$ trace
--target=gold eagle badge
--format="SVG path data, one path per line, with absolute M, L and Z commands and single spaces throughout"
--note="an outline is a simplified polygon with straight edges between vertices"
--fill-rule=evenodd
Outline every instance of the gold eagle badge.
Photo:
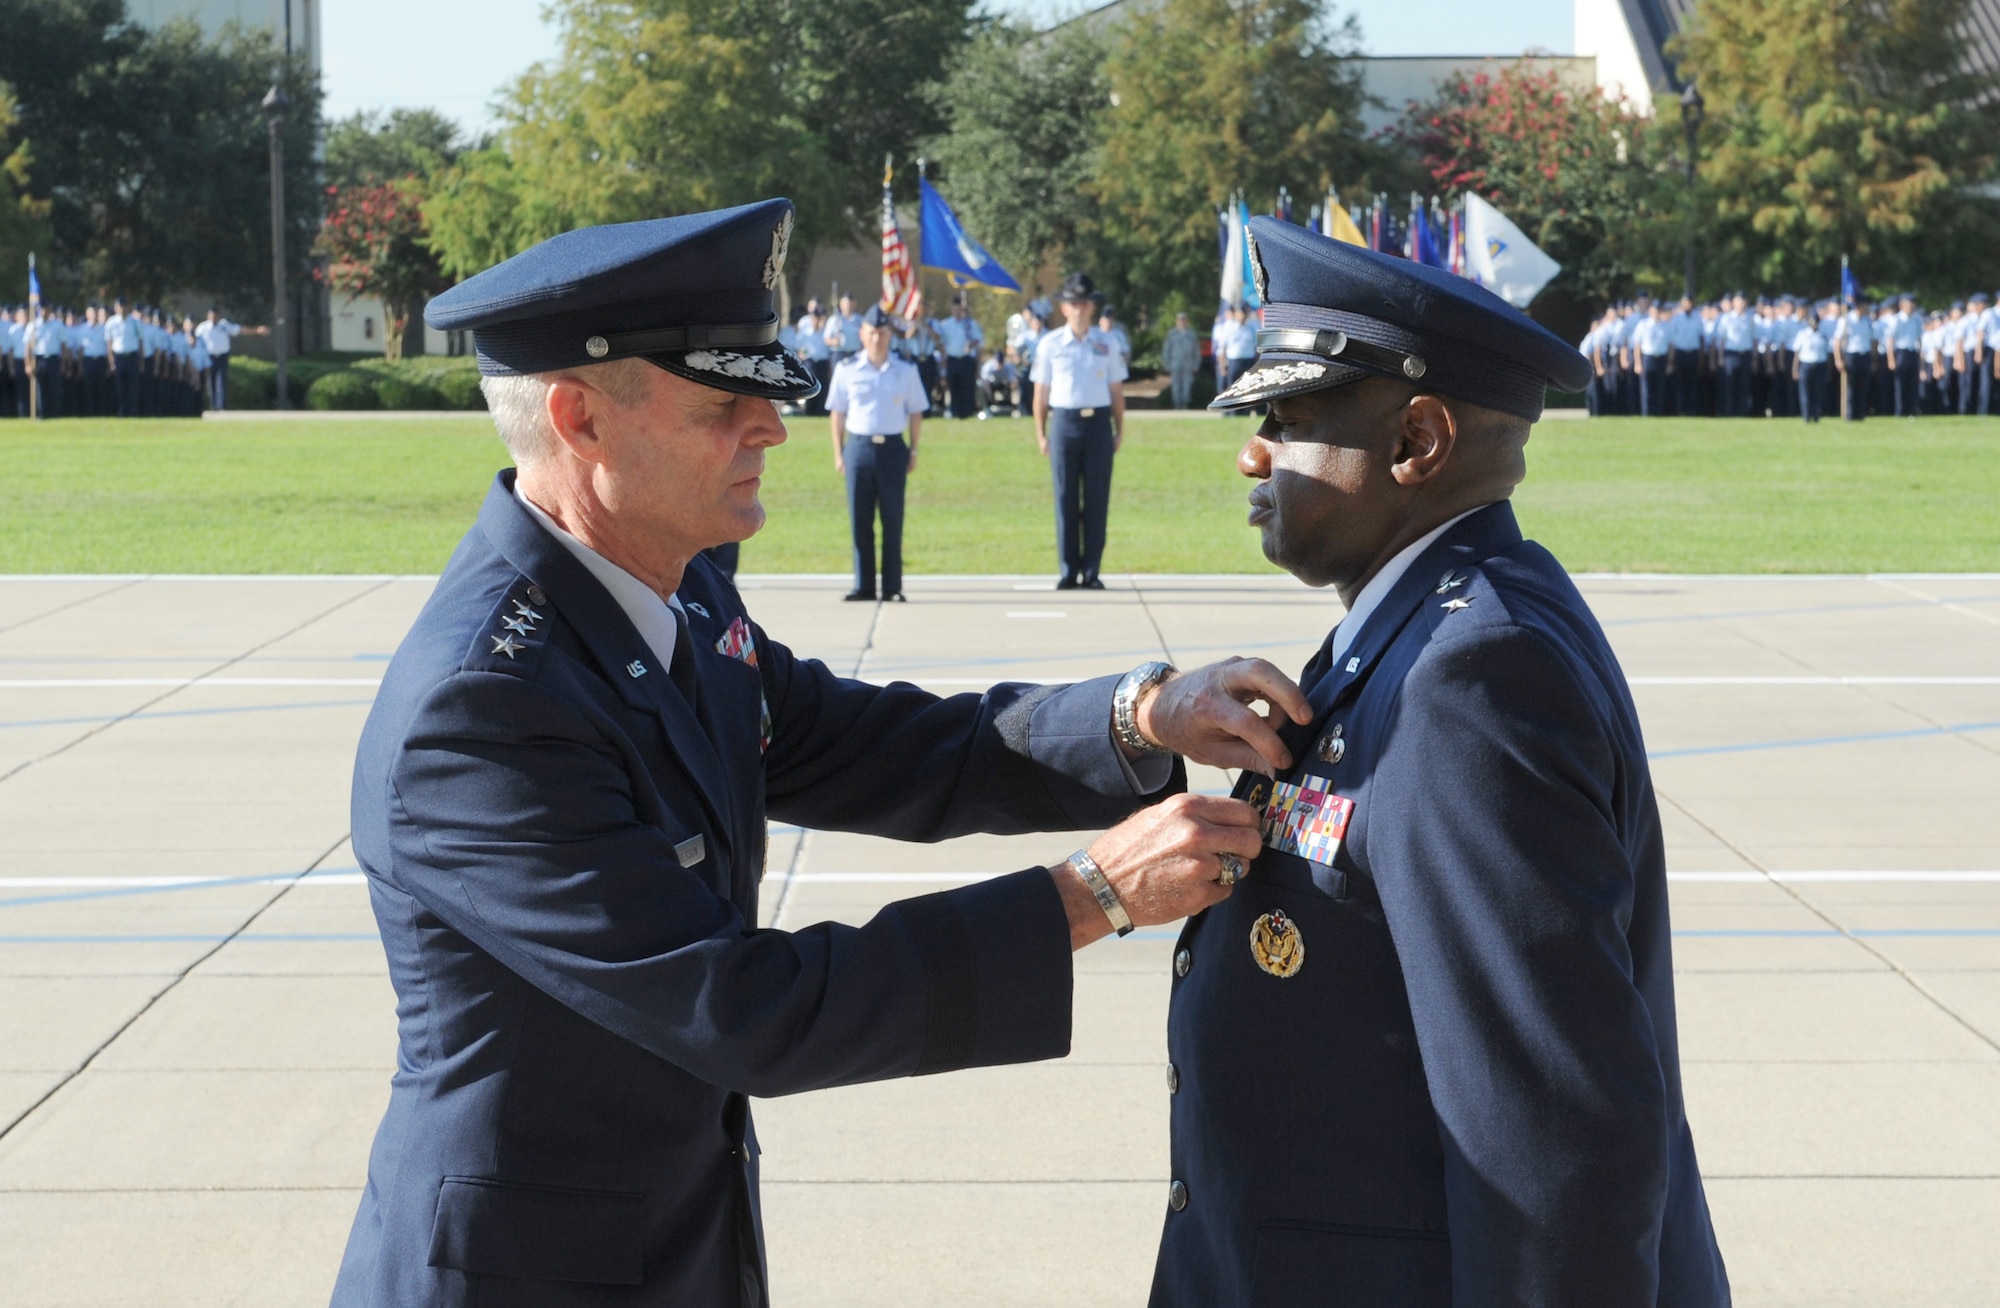
M 1258 917 L 1253 926 L 1250 938 L 1251 952 L 1258 966 L 1268 974 L 1283 979 L 1296 975 L 1302 967 L 1305 949 L 1302 937 L 1296 925 L 1279 909 Z

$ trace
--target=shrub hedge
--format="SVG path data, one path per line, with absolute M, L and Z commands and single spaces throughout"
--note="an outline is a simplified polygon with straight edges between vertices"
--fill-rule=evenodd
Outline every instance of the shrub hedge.
M 294 405 L 330 410 L 373 409 L 485 409 L 484 399 L 479 390 L 476 361 L 470 357 L 418 356 L 391 363 L 378 357 L 326 354 L 314 354 L 288 360 L 288 387 Z M 275 366 L 270 361 L 239 357 L 231 362 L 229 405 L 234 409 L 269 409 L 275 404 Z M 312 396 L 324 380 L 342 377 L 316 401 Z

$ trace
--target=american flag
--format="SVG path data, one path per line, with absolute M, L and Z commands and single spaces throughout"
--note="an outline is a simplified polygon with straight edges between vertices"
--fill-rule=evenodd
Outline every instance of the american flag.
M 892 160 L 885 160 L 882 207 L 882 273 L 883 291 L 881 303 L 886 310 L 900 319 L 912 316 L 914 298 L 918 293 L 918 282 L 907 247 L 901 234 L 895 216 L 891 187 L 893 173 Z

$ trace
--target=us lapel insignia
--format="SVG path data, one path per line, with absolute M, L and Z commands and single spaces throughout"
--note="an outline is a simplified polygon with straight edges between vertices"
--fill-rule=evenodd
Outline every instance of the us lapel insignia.
M 1281 910 L 1274 910 L 1259 917 L 1253 925 L 1250 938 L 1251 951 L 1256 964 L 1268 974 L 1281 979 L 1293 977 L 1302 969 L 1305 950 L 1302 936 L 1297 927 Z

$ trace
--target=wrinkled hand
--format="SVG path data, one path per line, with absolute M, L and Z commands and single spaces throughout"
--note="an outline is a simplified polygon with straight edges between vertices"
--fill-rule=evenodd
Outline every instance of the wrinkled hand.
M 1257 812 L 1241 800 L 1181 793 L 1136 814 L 1103 835 L 1087 849 L 1113 887 L 1135 926 L 1161 925 L 1194 914 L 1226 898 L 1232 892 L 1217 881 L 1222 872 L 1221 852 L 1235 853 L 1247 863 L 1262 849 Z M 1066 864 L 1049 869 L 1057 882 L 1069 920 L 1073 950 L 1112 932 L 1109 920 L 1084 881 Z
M 1276 733 L 1285 716 L 1302 725 L 1311 722 L 1313 712 L 1300 686 L 1274 666 L 1262 659 L 1231 658 L 1169 679 L 1139 701 L 1136 714 L 1138 728 L 1145 738 L 1195 762 L 1222 768 L 1253 770 L 1272 775 L 1292 765 L 1291 755 Z M 1261 714 L 1248 706 L 1261 701 L 1268 709 Z

